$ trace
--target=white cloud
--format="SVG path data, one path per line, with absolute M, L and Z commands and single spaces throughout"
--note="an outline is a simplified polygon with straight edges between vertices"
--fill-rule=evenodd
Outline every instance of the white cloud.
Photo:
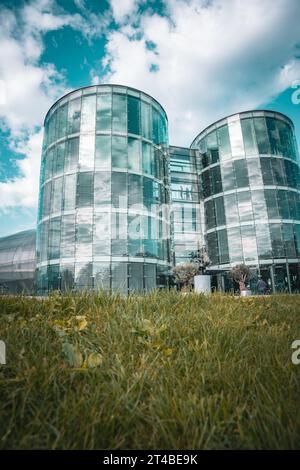
M 137 0 L 110 0 L 110 2 L 113 14 L 114 19 L 116 23 L 121 23 L 133 13 L 136 9 L 138 2 Z
M 22 206 L 28 208 L 35 208 L 37 204 L 37 198 L 39 182 L 39 177 L 43 131 L 41 130 L 36 133 L 32 134 L 26 142 L 21 141 L 16 144 L 13 149 L 15 152 L 26 155 L 24 159 L 17 160 L 17 164 L 20 176 L 5 182 L 0 182 L 0 190 L 1 210 L 15 206 Z
M 205 0 L 166 0 L 168 16 L 163 17 L 146 10 L 139 18 L 138 28 L 134 28 L 138 21 L 136 14 L 128 17 L 124 25 L 109 35 L 106 55 L 103 64 L 109 65 L 110 71 L 106 77 L 108 81 L 130 85 L 144 90 L 159 100 L 168 112 L 171 143 L 189 145 L 198 132 L 205 126 L 227 114 L 259 106 L 289 87 L 294 80 L 300 77 L 300 61 L 295 59 L 297 43 L 300 39 L 299 25 L 300 11 L 300 2 L 296 0 L 252 0 L 248 2 L 241 0 L 217 0 L 209 2 Z M 155 49 L 147 47 L 150 41 L 156 45 Z M 151 64 L 155 66 L 156 72 L 151 72 Z

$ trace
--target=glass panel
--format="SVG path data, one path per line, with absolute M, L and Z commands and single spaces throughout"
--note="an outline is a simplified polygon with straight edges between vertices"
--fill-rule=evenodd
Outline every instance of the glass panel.
M 60 224 L 61 220 L 57 217 L 50 220 L 49 231 L 49 259 L 55 259 L 60 257 Z
M 219 230 L 217 233 L 218 237 L 218 243 L 219 253 L 220 263 L 229 263 L 229 253 L 227 236 L 227 232 L 224 228 L 223 230 Z
M 73 289 L 74 285 L 74 277 L 75 273 L 74 266 L 73 264 L 62 264 L 60 267 L 60 274 L 61 280 L 60 285 L 61 283 L 61 289 L 63 292 L 68 291 Z
M 260 160 L 262 175 L 263 179 L 263 183 L 266 185 L 274 185 L 273 176 L 271 164 L 271 159 L 269 158 L 261 158 Z
M 92 287 L 92 263 L 88 262 L 86 263 L 76 263 L 75 268 L 75 278 L 76 288 L 79 289 L 84 289 Z
M 233 161 L 233 166 L 235 173 L 236 183 L 238 188 L 249 186 L 249 182 L 247 170 L 247 162 L 244 158 L 243 160 L 239 160 Z
M 261 118 L 258 117 L 254 118 L 254 124 L 259 154 L 268 154 L 270 153 L 270 149 L 267 131 L 265 123 L 265 120 L 262 116 Z
M 95 134 L 81 134 L 80 136 L 79 153 L 79 164 L 81 169 L 90 169 L 94 168 L 94 164 L 95 142 Z
M 231 160 L 226 162 L 223 162 L 221 167 L 222 175 L 222 182 L 223 190 L 225 191 L 235 189 L 236 186 L 234 172 Z
M 217 233 L 216 232 L 212 232 L 212 233 L 207 234 L 206 239 L 207 237 L 207 243 L 208 255 L 210 260 L 212 264 L 219 264 L 219 260 L 218 247 Z
M 210 201 L 205 202 L 205 215 L 206 227 L 208 230 L 214 228 L 216 225 L 215 209 L 213 200 L 208 200 Z
M 111 172 L 95 172 L 94 189 L 94 201 L 95 207 L 110 206 L 111 202 Z
M 279 211 L 277 203 L 276 192 L 276 190 L 269 189 L 264 191 L 268 214 L 269 219 L 275 219 L 279 217 Z
M 273 158 L 271 160 L 272 171 L 273 169 L 273 175 L 274 181 L 276 185 L 284 186 L 286 185 L 285 174 L 281 159 L 277 159 Z
M 97 102 L 96 125 L 96 129 L 99 131 L 111 131 L 112 106 L 112 95 L 110 94 L 99 94 L 97 97 Z
M 110 169 L 111 167 L 111 136 L 109 135 L 96 135 L 96 139 L 95 160 L 95 169 Z
M 98 289 L 102 289 L 106 290 L 110 289 L 110 265 L 107 263 L 98 263 L 98 262 L 93 264 L 94 288 Z
M 112 126 L 113 132 L 119 132 L 126 133 L 127 129 L 127 102 L 126 95 L 113 94 L 113 107 L 112 122 Z
M 274 267 L 275 287 L 275 291 L 278 292 L 288 292 L 288 281 L 287 277 L 286 266 L 281 266 L 275 265 Z
M 151 145 L 145 142 L 142 142 L 142 171 L 147 174 L 151 174 L 151 153 L 152 149 Z
M 127 96 L 128 102 L 127 106 L 128 118 L 128 133 L 136 134 L 138 135 L 141 133 L 140 128 L 140 101 L 138 98 L 131 96 Z
M 61 258 L 74 257 L 75 253 L 75 214 L 70 215 L 62 216 L 61 235 Z
M 244 156 L 245 152 L 244 150 L 243 139 L 240 120 L 238 119 L 231 121 L 232 118 L 229 118 L 228 130 L 229 130 L 231 149 L 231 153 L 233 157 L 239 157 Z
M 51 197 L 51 188 L 52 184 L 51 181 L 47 183 L 46 183 L 44 187 L 44 193 L 43 212 L 43 217 L 47 216 L 50 212 Z
M 127 140 L 125 137 L 117 136 L 113 136 L 112 139 L 112 167 L 115 168 L 122 168 L 126 169 L 127 167 Z
M 257 259 L 258 257 L 257 253 L 257 249 L 255 233 L 255 227 L 253 226 L 242 226 L 241 228 L 242 240 L 243 249 L 244 261 L 253 261 Z
M 295 264 L 297 263 L 293 264 L 289 264 L 289 272 L 291 287 L 291 292 L 294 293 L 299 293 L 300 291 L 300 268 L 299 264 Z
M 104 213 L 98 214 L 98 213 L 94 215 L 94 231 L 93 252 L 94 256 L 104 255 L 109 256 L 111 252 L 110 246 L 111 234 L 110 228 L 111 224 L 110 213 Z
M 77 174 L 72 174 L 70 175 L 65 176 L 64 187 L 64 209 L 65 211 L 70 210 L 75 210 L 76 194 Z
M 256 234 L 257 246 L 258 255 L 259 259 L 271 259 L 272 257 L 272 251 L 270 233 L 269 229 L 269 225 L 265 224 L 259 224 L 255 226 L 256 230 Z
M 65 165 L 65 171 L 67 172 L 71 170 L 76 169 L 78 160 L 79 152 L 79 138 L 77 137 L 75 138 L 69 139 L 67 142 Z
M 140 171 L 140 140 L 129 137 L 128 140 L 128 169 L 134 171 Z
M 218 129 L 218 137 L 219 143 L 220 157 L 221 161 L 223 159 L 230 158 L 231 154 L 230 139 L 229 137 L 228 126 L 226 125 Z
M 130 209 L 132 205 L 137 204 L 141 205 L 143 200 L 142 198 L 143 182 L 142 177 L 138 175 L 133 174 L 129 174 L 128 177 L 128 192 L 129 190 L 128 199 L 128 205 Z
M 77 212 L 76 231 L 76 258 L 85 257 L 91 257 L 92 255 L 92 214 L 89 210 L 89 212 Z
M 113 207 L 118 207 L 127 208 L 127 175 L 128 174 L 124 173 L 113 172 L 112 175 L 112 203 Z
M 90 95 L 82 98 L 81 122 L 81 130 L 80 128 L 81 133 L 89 132 L 93 132 L 93 134 L 95 130 L 96 112 L 96 95 Z
M 212 167 L 209 171 L 211 171 L 211 184 L 212 188 L 211 189 L 211 193 L 212 195 L 222 192 L 222 182 L 221 175 L 220 166 L 214 166 L 216 167 Z
M 59 212 L 61 211 L 62 203 L 62 189 L 63 177 L 59 177 L 61 178 L 56 178 L 52 183 L 52 204 L 51 211 L 52 213 Z
M 141 118 L 142 132 L 142 136 L 147 139 L 151 140 L 151 130 L 152 132 L 151 125 L 151 106 L 145 102 L 141 101 Z
M 128 215 L 128 252 L 129 256 L 141 256 L 143 248 L 142 245 L 142 219 L 140 215 L 136 214 L 134 215 Z
M 252 155 L 257 153 L 254 130 L 253 121 L 252 119 L 242 119 L 241 121 L 241 125 L 244 143 L 245 151 L 246 155 Z
M 143 264 L 141 263 L 130 263 L 129 266 L 129 290 L 132 291 L 142 291 L 143 289 Z
M 112 248 L 111 246 L 112 255 L 123 256 L 128 256 L 127 241 L 127 214 L 122 212 L 123 213 L 112 213 L 111 220 L 111 230 Z
M 263 183 L 262 178 L 260 163 L 260 162 L 259 158 L 249 158 L 247 161 L 248 172 L 249 178 L 249 184 L 252 186 L 262 186 Z
M 211 164 L 217 163 L 219 160 L 219 151 L 217 137 L 217 133 L 218 132 L 214 131 L 209 134 L 208 134 L 206 138 L 208 154 L 209 159 Z
M 59 265 L 58 264 L 56 265 L 52 265 L 48 266 L 48 270 L 47 274 L 48 278 L 48 286 L 49 290 L 56 290 L 60 289 L 59 267 Z
M 277 193 L 277 197 L 279 212 L 280 217 L 284 219 L 288 219 L 290 218 L 289 207 L 288 192 L 285 190 L 278 190 Z
M 294 230 L 295 240 L 297 256 L 299 257 L 300 255 L 300 225 L 298 224 L 294 224 Z
M 112 289 L 119 292 L 123 293 L 127 293 L 128 291 L 128 280 L 127 267 L 127 263 L 112 263 Z
M 152 106 L 152 139 L 155 144 L 159 144 L 159 115 L 158 111 L 154 108 Z
M 80 131 L 80 124 L 81 104 L 81 97 L 76 99 L 69 102 L 68 113 L 68 133 L 71 134 L 76 133 Z
M 254 220 L 253 219 L 252 207 L 251 200 L 251 196 L 249 191 L 245 192 L 241 192 L 237 193 L 238 205 L 239 214 L 240 222 L 245 222 Z
M 270 230 L 272 246 L 273 256 L 275 258 L 280 258 L 285 257 L 284 247 L 283 242 L 281 229 L 281 225 L 279 224 L 270 224 Z
M 230 228 L 227 230 L 228 242 L 230 257 L 230 261 L 233 262 L 241 262 L 242 257 L 243 255 L 241 238 L 240 227 L 235 227 L 237 228 Z
M 77 207 L 85 207 L 93 205 L 94 187 L 94 174 L 91 172 L 78 173 L 77 190 L 77 194 L 76 203 Z
M 270 140 L 271 153 L 275 155 L 280 155 L 281 153 L 281 147 L 278 129 L 277 124 L 277 120 L 269 117 L 266 117 L 266 123 L 268 132 L 269 142 Z
M 287 258 L 295 258 L 296 256 L 296 250 L 294 238 L 293 225 L 291 224 L 283 224 L 282 227 L 282 233 L 284 244 L 285 250 L 285 254 Z
M 262 190 L 257 190 L 251 192 L 252 203 L 254 218 L 257 221 L 266 220 L 268 216 L 267 211 L 267 207 L 266 205 L 264 191 Z
M 64 138 L 67 133 L 67 120 L 68 110 L 68 106 L 69 105 L 65 104 L 58 109 L 57 120 L 57 139 Z
M 65 142 L 62 142 L 58 144 L 56 148 L 56 159 L 53 170 L 55 175 L 56 174 L 63 172 L 64 167 L 65 163 L 64 158 L 65 160 L 65 146 L 66 148 Z
M 145 285 L 145 290 L 151 290 L 156 288 L 156 266 L 151 264 L 146 264 L 144 265 Z
M 226 223 L 225 214 L 224 202 L 224 198 L 223 197 L 219 197 L 214 199 L 215 209 L 216 218 L 216 222 L 218 226 L 227 224 Z
M 236 194 L 232 194 L 224 196 L 224 202 L 226 214 L 226 220 L 228 225 L 231 224 L 238 224 L 239 222 L 238 209 L 237 205 Z

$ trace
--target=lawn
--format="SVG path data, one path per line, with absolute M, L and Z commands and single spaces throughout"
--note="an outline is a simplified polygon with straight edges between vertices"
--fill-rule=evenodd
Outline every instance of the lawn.
M 44 300 L 22 297 L 0 297 L 0 339 L 6 342 L 8 364 L 0 366 L 0 448 L 11 449 L 259 449 L 300 448 L 300 366 L 292 364 L 292 342 L 300 337 L 300 296 L 281 295 L 241 298 L 218 294 L 207 296 L 192 294 L 185 296 L 175 292 L 155 292 L 139 296 L 133 295 L 127 298 L 108 294 L 54 294 Z

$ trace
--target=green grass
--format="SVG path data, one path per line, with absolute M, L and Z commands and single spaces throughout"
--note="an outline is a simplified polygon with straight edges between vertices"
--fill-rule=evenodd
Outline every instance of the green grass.
M 175 292 L 154 292 L 147 295 L 124 298 L 107 294 L 52 295 L 44 301 L 22 297 L 0 297 L 0 338 L 7 344 L 7 365 L 0 367 L 0 448 L 22 449 L 189 449 L 300 448 L 300 367 L 291 363 L 291 343 L 300 337 L 300 296 L 278 295 L 243 299 L 217 294 L 206 296 L 194 294 L 183 296 Z

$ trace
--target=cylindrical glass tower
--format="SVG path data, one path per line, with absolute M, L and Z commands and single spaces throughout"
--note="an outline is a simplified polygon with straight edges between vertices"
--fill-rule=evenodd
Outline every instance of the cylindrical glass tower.
M 236 264 L 244 263 L 254 267 L 253 271 L 267 281 L 274 291 L 295 291 L 300 288 L 299 269 L 300 247 L 300 185 L 298 155 L 293 123 L 289 118 L 280 113 L 268 111 L 251 111 L 230 116 L 210 126 L 198 135 L 191 146 L 199 151 L 200 177 L 205 218 L 205 234 L 208 251 L 212 263 L 211 270 L 228 269 Z M 256 283 L 254 275 L 252 283 Z
M 167 285 L 170 260 L 170 230 L 167 209 L 169 205 L 169 177 L 167 115 L 158 102 L 145 93 L 128 87 L 111 85 L 99 85 L 73 91 L 56 102 L 49 111 L 45 119 L 45 130 L 41 170 L 37 242 L 37 284 L 40 295 L 55 289 L 68 289 L 101 288 L 117 290 L 124 293 Z

